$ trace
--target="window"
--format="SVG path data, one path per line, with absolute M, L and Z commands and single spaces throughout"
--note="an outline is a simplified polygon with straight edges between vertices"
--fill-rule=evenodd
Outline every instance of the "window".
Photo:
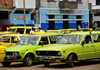
M 91 37 L 92 36 L 89 35 L 85 36 L 83 40 L 84 44 L 88 44 L 92 43 Z
M 52 44 L 57 42 L 58 40 L 59 39 L 55 36 L 51 36 L 49 37 L 50 41 L 51 45 Z
M 17 43 L 18 42 L 18 38 L 16 37 L 12 37 L 11 39 L 11 43 Z
M 96 5 L 100 5 L 100 0 L 96 0 Z
M 2 37 L 0 40 L 0 42 L 5 42 L 9 43 L 10 41 L 10 37 Z
M 81 0 L 62 0 L 65 1 L 74 1 L 81 2 Z
M 17 28 L 17 33 L 22 34 L 24 34 L 24 30 L 26 29 L 23 28 Z
M 39 45 L 43 45 L 50 44 L 48 42 L 48 38 L 46 37 L 41 37 L 41 39 Z
M 96 35 L 92 35 L 94 41 L 95 39 L 96 41 L 97 34 Z
M 26 29 L 26 34 L 30 34 L 30 30 L 32 29 Z

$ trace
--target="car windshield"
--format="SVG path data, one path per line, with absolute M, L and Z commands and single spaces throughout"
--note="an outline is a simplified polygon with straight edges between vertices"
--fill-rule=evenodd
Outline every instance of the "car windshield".
M 14 31 L 14 33 L 16 29 L 10 29 L 7 31 Z
M 16 45 L 36 45 L 39 39 L 39 36 L 26 36 L 20 40 Z
M 83 35 L 65 35 L 63 36 L 62 36 L 60 40 L 58 40 L 56 44 L 79 44 L 81 40 L 82 36 Z

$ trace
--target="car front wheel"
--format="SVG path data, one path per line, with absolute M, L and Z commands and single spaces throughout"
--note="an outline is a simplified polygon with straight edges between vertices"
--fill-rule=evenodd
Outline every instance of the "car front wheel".
M 34 60 L 34 59 L 33 55 L 29 54 L 27 55 L 26 55 L 23 61 L 23 64 L 26 66 L 31 66 L 33 64 Z
M 70 55 L 68 59 L 68 66 L 70 67 L 74 67 L 74 60 L 73 55 Z

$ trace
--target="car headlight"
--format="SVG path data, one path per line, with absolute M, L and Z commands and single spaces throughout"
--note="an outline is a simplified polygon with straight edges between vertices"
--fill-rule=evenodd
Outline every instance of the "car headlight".
M 59 50 L 58 55 L 60 56 L 61 55 Z
M 13 54 L 12 52 L 13 56 L 18 56 L 19 54 L 19 52 L 13 52 Z

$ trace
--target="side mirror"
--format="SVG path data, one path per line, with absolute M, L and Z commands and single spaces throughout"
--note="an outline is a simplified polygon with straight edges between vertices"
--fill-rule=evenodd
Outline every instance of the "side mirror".
M 82 43 L 82 46 L 84 46 L 84 40 Z

